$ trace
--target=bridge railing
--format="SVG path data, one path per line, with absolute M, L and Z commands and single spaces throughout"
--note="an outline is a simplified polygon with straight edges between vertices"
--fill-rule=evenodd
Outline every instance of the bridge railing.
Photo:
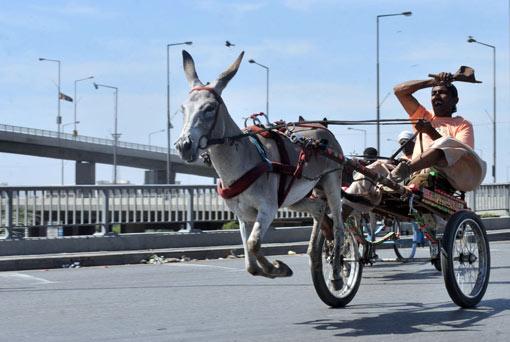
M 468 206 L 477 212 L 495 211 L 498 212 L 506 212 L 506 214 L 510 214 L 510 183 L 500 183 L 498 184 L 483 184 L 476 190 L 466 194 L 466 199 Z
M 80 135 L 75 135 L 67 133 L 61 132 L 59 137 L 59 132 L 48 130 L 38 129 L 0 124 L 0 131 L 26 134 L 44 137 L 58 138 L 66 140 L 90 143 L 110 146 L 114 146 L 114 140 Z M 147 151 L 163 153 L 167 154 L 167 148 L 157 146 L 118 141 L 117 146 L 121 148 L 126 148 Z M 177 154 L 176 150 L 171 149 L 171 154 Z
M 110 233 L 114 224 L 181 224 L 185 230 L 192 231 L 196 222 L 226 221 L 235 220 L 235 216 L 229 211 L 224 202 L 217 194 L 215 185 L 192 186 L 172 185 L 104 185 L 102 186 L 58 186 L 0 187 L 0 229 L 3 229 L 8 237 L 28 237 L 28 229 L 48 229 L 47 235 L 56 236 L 61 235 L 63 227 L 97 226 L 104 233 Z M 304 213 L 281 208 L 277 215 L 277 219 L 292 219 L 309 217 Z
M 118 224 L 180 224 L 186 231 L 191 231 L 197 222 L 227 221 L 235 220 L 235 216 L 229 211 L 224 202 L 217 194 L 214 185 L 191 186 L 177 185 L 109 185 L 93 186 L 60 186 L 0 187 L 0 228 L 9 238 L 17 235 L 28 236 L 28 229 L 37 230 L 47 229 L 47 234 L 58 236 L 64 227 L 97 226 L 104 233 L 112 232 L 112 226 Z M 477 190 L 466 195 L 468 206 L 478 212 L 491 211 L 510 212 L 510 184 L 489 184 L 480 186 Z M 286 209 L 279 209 L 276 219 L 294 219 L 309 218 L 307 214 Z

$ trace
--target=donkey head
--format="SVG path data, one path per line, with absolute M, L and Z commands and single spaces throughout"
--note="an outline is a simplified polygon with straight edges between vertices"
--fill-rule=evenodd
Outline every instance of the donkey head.
M 240 65 L 244 52 L 242 52 L 232 65 L 225 71 L 213 82 L 204 86 L 197 76 L 193 59 L 189 53 L 183 50 L 183 64 L 185 75 L 190 86 L 191 90 L 187 99 L 182 106 L 184 117 L 184 124 L 180 135 L 175 144 L 181 158 L 188 162 L 194 162 L 198 157 L 198 152 L 207 148 L 208 142 L 211 138 L 221 138 L 224 134 L 224 120 L 220 117 L 223 115 L 228 115 L 224 104 L 221 99 L 221 94 L 223 90 L 236 73 Z

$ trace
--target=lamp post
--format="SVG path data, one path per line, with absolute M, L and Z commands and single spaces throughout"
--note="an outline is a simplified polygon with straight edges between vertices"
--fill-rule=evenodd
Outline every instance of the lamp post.
M 148 144 L 150 147 L 151 143 L 151 139 L 152 135 L 159 133 L 165 132 L 165 129 L 159 129 L 161 130 L 157 130 L 149 133 L 148 136 Z
M 114 139 L 113 152 L 113 165 L 114 163 L 113 172 L 113 184 L 117 184 L 117 151 L 118 139 L 120 135 L 118 132 L 118 88 L 113 86 L 102 84 L 98 84 L 94 82 L 93 84 L 96 90 L 100 87 L 110 88 L 114 90 L 115 99 L 114 110 L 114 132 L 112 135 Z
M 259 63 L 252 59 L 251 60 L 250 58 L 249 63 L 258 65 L 266 70 L 266 115 L 269 122 L 269 67 L 265 65 Z
M 493 126 L 493 165 L 492 167 L 493 183 L 496 183 L 496 125 L 496 46 L 492 45 L 478 41 L 472 36 L 469 36 L 467 42 L 470 43 L 477 43 L 493 49 L 493 116 L 492 120 Z
M 166 45 L 166 51 L 167 85 L 167 128 L 166 126 L 167 133 L 167 153 L 166 178 L 167 184 L 171 184 L 171 130 L 172 124 L 171 126 L 170 107 L 170 47 L 182 45 L 193 45 L 192 41 L 185 41 L 187 42 L 170 43 Z
M 380 99 L 380 74 L 379 51 L 379 22 L 380 18 L 384 17 L 399 16 L 411 16 L 413 12 L 409 11 L 400 13 L 388 14 L 377 15 L 376 20 L 376 27 L 377 25 L 376 34 L 376 89 L 377 93 L 376 100 L 376 109 L 377 115 L 376 113 L 377 127 L 377 150 L 380 151 Z
M 360 129 L 349 127 L 346 129 L 351 130 L 363 132 L 364 140 L 364 149 L 366 149 L 366 142 L 367 130 L 363 129 Z
M 74 81 L 74 126 L 73 135 L 75 138 L 78 134 L 77 130 L 77 126 L 76 125 L 80 122 L 78 121 L 77 120 L 77 101 L 78 103 L 77 94 L 77 83 L 83 81 L 94 78 L 94 76 L 90 76 L 85 78 L 79 79 Z
M 76 124 L 79 124 L 79 121 L 74 121 L 76 122 L 71 122 L 63 124 L 62 123 L 61 130 L 62 128 L 62 133 L 65 133 L 65 128 L 66 126 L 74 124 L 76 128 Z M 64 182 L 64 170 L 62 167 L 62 186 Z M 63 166 L 64 162 L 62 159 L 62 164 Z
M 57 94 L 57 115 L 56 119 L 57 127 L 57 132 L 59 151 L 62 155 L 61 144 L 61 125 L 62 121 L 61 112 L 61 102 L 60 104 L 61 96 L 61 60 L 44 58 L 39 58 L 39 61 L 55 62 L 58 66 L 58 76 L 57 89 L 58 87 Z M 64 185 L 64 162 L 61 158 L 61 185 Z

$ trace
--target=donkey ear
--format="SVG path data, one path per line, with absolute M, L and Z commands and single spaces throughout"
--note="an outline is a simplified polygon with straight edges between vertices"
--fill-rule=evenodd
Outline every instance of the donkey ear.
M 187 51 L 183 50 L 182 52 L 183 58 L 183 66 L 185 75 L 190 87 L 201 86 L 203 86 L 202 82 L 199 79 L 197 75 L 194 62 L 192 57 L 191 56 Z
M 230 67 L 221 74 L 220 74 L 218 78 L 212 85 L 212 86 L 218 94 L 222 94 L 221 93 L 228 83 L 234 76 L 238 70 L 239 67 L 241 62 L 244 55 L 244 50 L 237 58 L 230 66 Z

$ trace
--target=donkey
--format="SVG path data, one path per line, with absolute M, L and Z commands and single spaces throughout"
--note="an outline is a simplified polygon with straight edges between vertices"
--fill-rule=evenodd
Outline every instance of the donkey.
M 199 156 L 199 152 L 207 152 L 223 186 L 229 186 L 264 160 L 280 161 L 280 154 L 274 140 L 260 136 L 257 140 L 263 145 L 258 147 L 255 142 L 242 132 L 230 116 L 221 96 L 222 92 L 239 68 L 244 52 L 240 54 L 233 64 L 214 81 L 205 85 L 198 78 L 193 60 L 190 54 L 183 50 L 183 65 L 185 75 L 191 89 L 187 99 L 183 104 L 184 124 L 180 135 L 175 144 L 182 159 L 188 162 L 194 162 Z M 281 206 L 310 213 L 313 218 L 313 228 L 308 250 L 308 255 L 313 256 L 312 250 L 318 235 L 320 225 L 328 207 L 332 218 L 335 244 L 334 251 L 336 261 L 333 267 L 333 276 L 330 280 L 337 289 L 342 287 L 340 251 L 344 240 L 344 233 L 341 212 L 341 183 L 342 165 L 319 154 L 313 154 L 304 165 L 302 177 L 293 179 L 292 186 Z M 264 255 L 261 250 L 262 239 L 274 219 L 278 209 L 277 191 L 282 174 L 268 171 L 260 175 L 241 193 L 229 199 L 225 199 L 227 206 L 238 218 L 245 255 L 245 266 L 249 274 L 271 278 L 292 276 L 292 270 L 284 263 L 278 260 L 271 263 Z M 324 128 L 315 129 L 295 127 L 294 133 L 304 137 L 328 140 L 328 147 L 342 155 L 342 149 L 331 132 Z M 301 147 L 287 139 L 285 145 L 291 164 L 296 166 Z M 321 195 L 317 198 L 308 196 L 312 190 Z M 317 264 L 312 256 L 312 267 Z

